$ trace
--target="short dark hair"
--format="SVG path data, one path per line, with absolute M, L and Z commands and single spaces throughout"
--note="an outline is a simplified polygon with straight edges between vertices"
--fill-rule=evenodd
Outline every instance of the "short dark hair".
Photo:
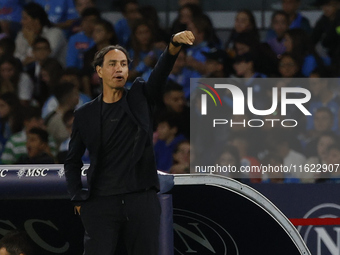
M 36 118 L 36 119 L 40 119 L 41 117 L 41 109 L 37 107 L 32 106 L 27 106 L 29 107 L 25 107 L 23 110 L 24 121 L 26 121 Z
M 50 43 L 49 42 L 46 38 L 39 36 L 34 39 L 36 40 L 34 40 L 32 45 L 33 47 L 37 45 L 36 44 L 40 43 L 44 43 L 47 44 L 50 49 L 51 49 Z
M 126 12 L 126 6 L 131 3 L 134 4 L 139 5 L 137 0 L 124 0 L 126 1 L 121 1 L 120 8 L 121 12 L 124 13 Z
M 43 7 L 42 6 L 38 4 L 33 2 L 30 2 L 24 6 L 23 9 L 30 17 L 34 19 L 38 19 L 42 26 L 46 26 L 50 27 L 51 26 L 51 22 L 49 21 L 48 16 Z
M 131 61 L 131 60 L 127 51 L 125 48 L 119 45 L 111 45 L 107 46 L 102 49 L 95 54 L 94 60 L 92 63 L 92 64 L 95 70 L 97 65 L 102 67 L 103 65 L 105 55 L 112 50 L 119 50 L 123 52 L 127 58 L 129 64 Z
M 54 94 L 59 103 L 60 104 L 64 104 L 67 99 L 68 95 L 73 92 L 73 91 L 75 87 L 76 86 L 72 83 L 68 82 L 61 82 L 56 86 L 54 90 Z
M 166 85 L 164 89 L 164 94 L 168 93 L 172 91 L 176 91 L 183 92 L 183 86 L 172 80 L 168 80 Z
M 324 106 L 322 107 L 321 107 L 317 109 L 316 109 L 315 113 L 318 112 L 324 112 L 328 114 L 332 119 L 334 119 L 334 115 L 332 111 L 330 110 L 331 109 L 325 106 Z
M 15 230 L 8 232 L 0 241 L 0 248 L 5 248 L 7 252 L 11 255 L 18 255 L 22 253 L 26 255 L 32 255 L 33 253 L 32 242 L 29 238 L 27 234 L 27 233 L 21 231 Z
M 289 24 L 289 15 L 285 12 L 282 10 L 278 10 L 274 12 L 273 13 L 271 17 L 271 21 L 273 22 L 274 18 L 279 15 L 284 16 Z
M 15 51 L 15 43 L 13 39 L 9 37 L 5 37 L 0 40 L 0 48 L 3 48 L 4 54 L 9 55 L 13 55 Z
M 85 9 L 84 9 L 81 14 L 81 18 L 84 18 L 88 16 L 96 16 L 99 20 L 100 16 L 100 12 L 97 8 L 93 7 L 89 7 Z
M 30 134 L 36 134 L 43 143 L 48 144 L 48 132 L 45 130 L 41 128 L 35 127 L 33 128 L 32 128 L 27 132 Z
M 178 129 L 179 125 L 179 118 L 177 114 L 169 112 L 164 112 L 158 116 L 157 119 L 157 124 L 164 122 L 168 124 L 170 128 L 177 127 Z

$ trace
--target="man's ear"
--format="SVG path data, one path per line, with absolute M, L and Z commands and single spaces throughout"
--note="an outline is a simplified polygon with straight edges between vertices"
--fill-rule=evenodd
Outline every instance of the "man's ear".
M 102 78 L 102 67 L 98 65 L 96 67 L 96 71 L 99 77 Z

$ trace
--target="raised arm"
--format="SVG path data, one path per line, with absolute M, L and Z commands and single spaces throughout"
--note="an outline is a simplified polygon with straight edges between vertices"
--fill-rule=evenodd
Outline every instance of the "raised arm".
M 163 89 L 166 85 L 167 79 L 172 69 L 182 45 L 185 44 L 192 45 L 195 39 L 191 31 L 183 31 L 173 35 L 170 42 L 168 46 L 161 56 L 152 72 L 146 84 L 145 88 L 145 92 L 148 98 L 156 102 L 161 98 L 162 93 Z

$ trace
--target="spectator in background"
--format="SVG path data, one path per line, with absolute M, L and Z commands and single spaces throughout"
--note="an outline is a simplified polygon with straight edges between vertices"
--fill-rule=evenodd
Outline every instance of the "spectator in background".
M 331 70 L 323 68 L 325 69 L 317 69 L 312 72 L 310 76 L 309 83 L 309 89 L 312 95 L 312 97 L 309 103 L 308 109 L 312 114 L 311 116 L 307 116 L 307 123 L 306 130 L 312 130 L 314 127 L 313 120 L 313 116 L 317 110 L 317 109 L 322 107 L 326 107 L 330 109 L 333 115 L 334 120 L 332 130 L 337 132 L 339 131 L 338 120 L 338 113 L 340 109 L 340 97 L 332 91 L 331 84 L 330 84 L 333 79 L 327 79 L 333 76 Z
M 57 27 L 64 30 L 66 38 L 67 37 L 68 38 L 70 34 L 70 29 L 78 17 L 78 14 L 75 8 L 73 0 L 61 0 L 55 1 L 37 0 L 33 0 L 33 2 L 40 4 L 45 10 L 51 23 L 55 25 Z
M 340 51 L 340 37 L 337 29 L 340 25 L 340 21 L 339 0 L 317 0 L 316 3 L 317 6 L 321 7 L 323 14 L 317 21 L 313 30 L 312 36 L 312 40 L 313 44 L 317 46 L 322 46 L 318 48 L 321 56 L 326 55 L 330 56 L 333 64 L 339 67 Z M 317 44 L 320 43 L 320 45 Z
M 8 92 L 0 95 L 0 157 L 7 141 L 11 135 L 22 130 L 23 126 L 22 117 L 22 108 L 18 97 L 14 93 Z
M 50 149 L 48 143 L 48 133 L 46 130 L 36 127 L 34 127 L 28 131 L 27 138 L 26 146 L 27 150 L 27 155 L 20 157 L 16 164 L 53 164 L 56 162 L 55 161 L 50 152 Z
M 149 71 L 153 68 L 162 52 L 160 49 L 155 48 L 154 40 L 155 36 L 153 33 L 153 29 L 146 20 L 136 20 L 132 28 L 131 47 L 129 51 L 129 57 L 134 60 L 130 65 L 129 69 L 129 73 L 128 80 L 131 83 L 139 76 Z
M 27 134 L 29 130 L 35 127 L 44 127 L 40 109 L 35 107 L 30 106 L 23 109 L 23 115 L 24 129 L 19 132 L 12 135 L 6 143 L 4 151 L 1 157 L 2 164 L 12 164 L 16 162 L 21 156 L 27 155 L 27 150 L 26 146 L 27 138 Z M 49 145 L 53 156 L 56 156 L 57 150 L 56 145 L 53 139 L 49 135 Z
M 156 165 L 157 165 L 157 169 L 165 172 L 169 172 L 173 162 L 172 158 L 172 154 L 175 148 L 179 142 L 185 139 L 184 135 L 179 133 L 178 124 L 178 120 L 174 114 L 166 114 L 159 117 L 157 127 L 158 140 L 154 146 Z
M 271 23 L 271 27 L 275 33 L 276 36 L 266 41 L 273 51 L 278 56 L 282 55 L 286 50 L 284 43 L 284 36 L 286 32 L 289 28 L 289 18 L 288 14 L 283 11 L 275 11 L 272 15 Z
M 190 108 L 186 105 L 185 100 L 184 94 L 182 86 L 170 80 L 169 80 L 165 89 L 163 96 L 163 109 L 159 109 L 158 115 L 156 112 L 156 116 L 162 116 L 165 112 L 177 115 L 179 132 L 185 136 L 188 140 L 190 137 Z
M 233 133 L 233 134 L 230 138 L 230 145 L 235 146 L 238 151 L 241 161 L 240 161 L 242 166 L 260 166 L 258 159 L 253 156 L 250 156 L 249 151 L 252 146 L 249 139 L 242 133 Z M 252 172 L 245 178 L 250 178 L 251 183 L 257 183 L 261 182 L 262 177 L 260 172 Z
M 206 64 L 206 76 L 209 78 L 225 78 L 230 76 L 232 72 L 232 61 L 228 54 L 223 50 L 214 48 L 209 52 L 203 52 L 203 56 L 204 54 L 206 58 L 205 66 Z
M 46 86 L 46 84 L 41 81 L 41 67 L 44 62 L 48 59 L 51 52 L 51 48 L 48 40 L 42 37 L 38 36 L 34 41 L 32 45 L 33 51 L 33 56 L 35 61 L 30 63 L 24 67 L 24 69 L 34 83 L 33 97 L 38 103 L 40 107 L 41 107 L 46 99 L 46 97 L 49 92 Z
M 313 116 L 314 128 L 308 131 L 304 141 L 303 142 L 305 145 L 305 152 L 304 154 L 308 157 L 314 156 L 317 155 L 316 147 L 317 141 L 320 136 L 322 133 L 332 131 L 332 129 L 334 121 L 334 116 L 331 110 L 327 107 L 319 107 L 313 114 Z
M 270 131 L 266 139 L 266 143 L 268 150 L 280 156 L 283 160 L 283 165 L 286 166 L 296 165 L 297 166 L 301 165 L 305 165 L 306 161 L 306 157 L 302 154 L 292 149 L 292 142 L 293 138 L 291 134 L 287 131 L 283 129 L 279 128 L 275 128 Z M 293 177 L 298 178 L 298 174 L 290 173 L 284 177 L 291 178 Z
M 103 19 L 99 19 L 95 24 L 93 32 L 92 37 L 95 43 L 95 45 L 84 53 L 84 64 L 83 71 L 84 75 L 83 82 L 84 84 L 88 84 L 88 88 L 89 92 L 87 94 L 94 98 L 101 93 L 101 85 L 99 77 L 95 71 L 92 65 L 93 60 L 95 56 L 96 52 L 109 45 L 114 45 L 118 43 L 117 36 L 112 25 L 109 21 Z
M 239 171 L 241 166 L 241 161 L 238 149 L 235 146 L 231 145 L 227 145 L 224 149 L 217 162 L 218 165 L 222 167 L 224 166 L 227 167 L 236 167 L 236 170 Z M 238 174 L 230 172 L 216 172 L 215 174 L 221 175 L 227 177 L 233 178 L 241 180 L 243 176 L 240 176 L 240 174 Z
M 197 72 L 193 70 L 188 68 L 186 65 L 186 60 L 187 54 L 186 56 L 186 51 L 182 50 L 181 50 L 178 56 L 171 72 L 168 79 L 182 86 L 183 88 L 184 95 L 187 101 L 189 102 L 190 92 L 190 78 L 201 78 L 202 76 Z
M 244 9 L 245 10 L 241 10 L 236 14 L 234 26 L 226 43 L 225 47 L 228 53 L 233 57 L 235 56 L 235 51 L 234 53 L 233 48 L 235 47 L 235 43 L 234 40 L 241 34 L 246 34 L 246 36 L 251 38 L 254 42 L 259 42 L 259 36 L 258 29 L 257 27 L 255 18 L 253 14 L 250 10 Z M 243 53 L 238 53 L 241 54 Z
M 21 71 L 20 62 L 14 57 L 5 55 L 0 58 L 0 94 L 7 92 L 11 92 L 16 94 L 19 98 L 21 103 L 25 106 L 29 105 L 33 95 L 34 85 L 28 74 Z
M 132 27 L 136 20 L 140 19 L 143 17 L 142 16 L 139 9 L 139 5 L 137 1 L 135 0 L 125 0 L 127 1 L 122 1 L 121 11 L 124 17 L 116 22 L 115 25 L 115 30 L 117 35 L 119 35 L 118 38 L 119 45 L 123 46 L 125 48 L 130 49 L 131 44 L 132 28 Z
M 296 57 L 289 53 L 283 53 L 280 58 L 278 65 L 279 76 L 283 78 L 302 78 L 303 76 L 301 72 L 302 65 Z
M 57 148 L 65 140 L 69 137 L 69 133 L 68 133 L 65 125 L 62 119 L 65 113 L 70 110 L 74 110 L 79 101 L 79 91 L 74 84 L 66 82 L 62 82 L 56 87 L 54 92 L 55 96 L 58 101 L 58 107 L 48 115 L 45 119 L 45 124 L 50 135 L 53 137 L 57 144 Z
M 278 184 L 289 183 L 300 183 L 300 182 L 299 178 L 286 178 L 284 172 L 282 171 L 269 171 L 267 175 L 267 178 L 262 181 L 262 183 L 274 183 Z M 277 167 L 279 170 L 284 163 L 282 157 L 277 154 L 271 153 L 270 153 L 263 159 L 262 164 L 263 164 L 267 166 L 270 166 L 274 168 Z
M 24 0 L 4 0 L 0 1 L 0 25 L 2 33 L 14 39 L 19 31 L 21 27 L 20 22 L 21 20 L 22 8 L 25 2 Z
M 26 233 L 17 230 L 13 230 L 11 231 L 7 231 L 3 238 L 0 241 L 0 254 L 3 255 L 32 255 L 36 254 L 34 253 L 32 241 Z
M 327 59 L 324 60 L 316 53 L 308 35 L 304 30 L 300 29 L 291 29 L 286 32 L 284 44 L 286 48 L 286 52 L 291 54 L 296 58 L 298 62 L 302 63 L 301 73 L 302 73 L 304 77 L 308 77 L 314 69 L 318 67 L 320 68 L 324 66 L 325 64 L 329 64 Z
M 275 76 L 277 73 L 277 64 L 278 60 L 276 54 L 271 50 L 270 46 L 266 43 L 262 43 L 249 33 L 241 33 L 235 38 L 234 43 L 234 49 L 236 56 L 232 57 L 234 58 L 239 55 L 243 55 L 249 52 L 254 58 L 254 62 L 255 66 L 254 67 L 258 72 L 266 74 L 268 76 Z
M 81 14 L 85 9 L 93 7 L 97 7 L 95 5 L 95 0 L 74 0 L 74 3 L 77 14 L 77 17 L 72 24 L 70 28 L 69 35 L 69 37 L 77 33 L 82 31 L 81 24 Z
M 65 82 L 72 83 L 78 91 L 79 93 L 79 101 L 76 107 L 76 109 L 77 109 L 84 104 L 90 101 L 92 99 L 82 92 L 83 90 L 82 86 L 80 73 L 78 69 L 76 68 L 66 68 L 61 75 L 59 82 Z M 53 93 L 46 101 L 42 109 L 42 117 L 44 118 L 58 107 L 58 101 L 55 95 Z
M 5 37 L 5 38 L 0 39 L 0 57 L 4 55 L 14 56 L 15 48 L 15 43 L 13 39 L 9 37 Z
M 188 26 L 195 18 L 200 17 L 203 15 L 203 11 L 201 7 L 197 4 L 193 4 L 189 3 L 188 4 L 182 5 L 178 11 L 178 16 L 174 21 L 172 24 L 171 33 L 173 34 L 188 29 Z
M 67 46 L 66 65 L 68 67 L 75 67 L 79 69 L 83 69 L 84 59 L 84 52 L 93 47 L 95 43 L 92 38 L 95 23 L 100 19 L 100 13 L 98 9 L 92 7 L 86 9 L 81 13 L 81 17 L 82 21 L 81 24 L 82 30 L 69 38 L 69 41 Z
M 295 28 L 302 29 L 309 36 L 312 32 L 312 28 L 311 28 L 309 20 L 300 13 L 298 11 L 299 8 L 301 3 L 301 0 L 281 0 L 282 6 L 282 10 L 288 15 L 289 19 L 289 29 L 297 29 Z M 267 33 L 266 37 L 266 41 L 277 36 L 274 30 L 270 29 Z
M 58 28 L 52 27 L 46 13 L 42 7 L 38 4 L 31 2 L 24 6 L 21 23 L 22 25 L 22 30 L 18 34 L 15 41 L 16 48 L 15 52 L 15 56 L 21 60 L 24 66 L 34 61 L 32 49 L 32 45 L 36 37 L 39 36 L 46 38 L 49 42 L 51 47 L 51 57 L 56 57 L 61 63 L 65 64 L 65 59 L 66 47 L 67 43 L 62 31 Z
M 202 75 L 205 75 L 205 70 L 206 72 L 205 65 L 206 58 L 202 52 L 210 52 L 211 48 L 208 41 L 211 37 L 212 26 L 207 19 L 204 19 L 204 15 L 196 18 L 188 25 L 188 29 L 193 33 L 196 39 L 195 40 L 194 45 L 190 47 L 187 51 L 187 66 L 192 69 L 196 71 Z
M 180 142 L 179 142 L 175 148 L 172 154 L 173 158 L 173 163 L 170 169 L 170 173 L 173 174 L 190 174 L 190 144 L 189 140 L 184 140 Z
M 337 167 L 340 163 L 340 147 L 339 143 L 337 143 L 330 146 L 327 151 L 327 159 L 326 164 L 322 166 L 322 167 L 326 166 L 328 171 L 325 172 L 323 171 L 317 176 L 316 183 L 340 183 L 340 175 L 338 171 L 336 171 Z
M 41 81 L 40 88 L 41 86 L 40 95 L 40 100 L 38 101 L 44 102 L 46 101 L 48 97 L 52 94 L 55 88 L 58 84 L 61 76 L 63 72 L 63 68 L 62 66 L 57 59 L 53 58 L 49 58 L 43 62 L 41 67 L 40 74 L 40 83 Z
M 334 144 L 338 144 L 340 142 L 338 137 L 334 132 L 330 131 L 329 132 L 325 132 L 320 135 L 317 140 L 316 148 L 317 152 L 317 155 L 308 158 L 306 162 L 306 165 L 319 164 L 327 164 L 328 148 Z M 315 182 L 315 178 L 317 178 L 316 174 L 312 172 L 308 173 L 306 172 L 301 175 L 302 182 L 306 182 L 311 183 Z
M 149 24 L 152 29 L 154 36 L 155 47 L 162 50 L 162 51 L 166 48 L 168 40 L 169 40 L 170 36 L 167 31 L 160 26 L 160 22 L 157 10 L 151 5 L 148 5 L 140 7 L 140 12 L 144 20 Z

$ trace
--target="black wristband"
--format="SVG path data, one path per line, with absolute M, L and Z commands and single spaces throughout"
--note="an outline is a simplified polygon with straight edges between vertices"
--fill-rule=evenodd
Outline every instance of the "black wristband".
M 182 46 L 184 44 L 176 42 L 175 41 L 174 43 L 173 38 L 175 35 L 174 33 L 171 37 L 171 38 L 170 42 L 176 47 Z

